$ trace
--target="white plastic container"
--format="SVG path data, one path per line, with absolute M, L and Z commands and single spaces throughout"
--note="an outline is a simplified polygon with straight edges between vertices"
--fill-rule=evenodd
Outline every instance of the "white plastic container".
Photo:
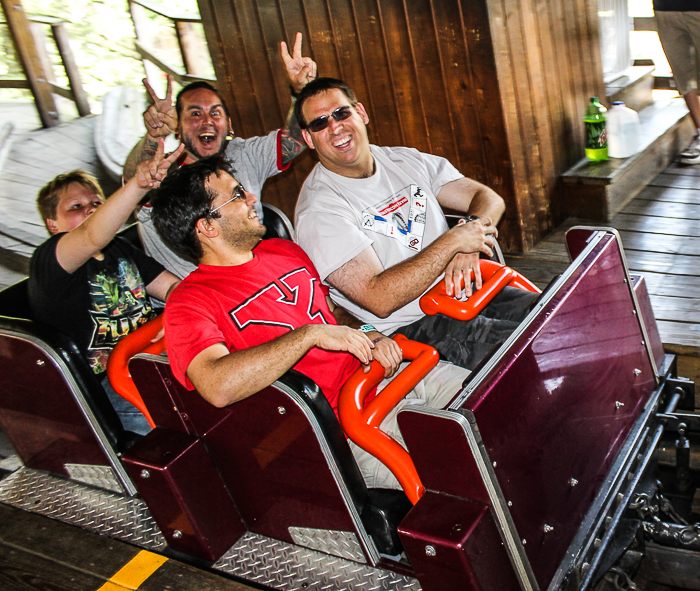
M 627 158 L 635 154 L 639 151 L 640 125 L 637 112 L 624 106 L 624 102 L 616 101 L 607 113 L 608 151 L 609 156 L 613 158 Z

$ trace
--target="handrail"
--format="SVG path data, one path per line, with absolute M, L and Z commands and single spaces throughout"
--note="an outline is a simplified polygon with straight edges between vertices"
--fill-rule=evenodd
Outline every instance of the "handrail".
M 384 368 L 375 360 L 370 365 L 370 371 L 366 374 L 361 367 L 350 377 L 341 390 L 338 402 L 338 412 L 342 427 L 350 439 L 361 448 L 373 455 L 388 467 L 396 477 L 411 502 L 415 505 L 424 493 L 424 489 L 411 458 L 407 451 L 396 441 L 380 429 L 381 422 L 396 405 L 403 398 L 437 365 L 439 358 L 437 351 L 428 345 L 410 340 L 399 334 L 393 338 L 401 348 L 405 359 L 414 360 L 406 367 L 376 396 L 369 403 L 365 403 L 367 396 L 384 378 Z
M 150 353 L 158 356 L 167 348 L 164 337 L 154 343 L 152 340 L 163 327 L 163 315 L 161 314 L 120 340 L 110 353 L 107 366 L 107 375 L 110 383 L 115 391 L 141 411 L 153 429 L 156 426 L 135 384 L 128 368 L 128 362 L 133 356 L 139 353 Z
M 467 321 L 476 317 L 507 284 L 534 293 L 541 293 L 540 289 L 522 275 L 508 267 L 487 259 L 479 260 L 483 282 L 482 287 L 465 300 L 458 299 L 447 295 L 444 283 L 442 279 L 419 299 L 419 303 L 422 311 L 428 315 L 443 314 L 459 320 Z M 461 281 L 460 290 L 464 289 L 464 279 L 473 281 L 473 271 L 469 268 L 469 279 L 465 278 Z

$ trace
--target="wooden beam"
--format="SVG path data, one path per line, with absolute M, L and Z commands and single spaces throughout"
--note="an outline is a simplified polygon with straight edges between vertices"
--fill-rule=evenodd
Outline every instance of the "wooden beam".
M 29 86 L 32 92 L 42 125 L 47 128 L 61 123 L 58 111 L 47 80 L 47 75 L 41 65 L 41 61 L 30 28 L 30 24 L 21 4 L 20 0 L 0 0 L 19 60 L 25 73 Z
M 80 116 L 85 116 L 91 113 L 87 95 L 83 87 L 79 72 L 70 44 L 64 21 L 59 21 L 51 24 L 52 33 L 58 49 L 70 86 L 70 94 L 69 98 L 75 102 L 78 112 Z
M 196 81 L 216 82 L 214 78 L 199 76 L 195 76 L 187 74 L 183 74 L 161 60 L 146 48 L 138 41 L 135 41 L 135 48 L 143 60 L 147 60 L 151 62 L 164 72 L 171 75 L 175 81 L 183 85 Z
M 135 4 L 139 5 L 154 13 L 173 21 L 187 22 L 196 23 L 201 22 L 201 17 L 193 13 L 183 12 L 177 12 L 159 4 L 153 3 L 146 0 L 130 0 Z
M 208 65 L 202 51 L 202 44 L 198 42 L 195 30 L 190 22 L 175 21 L 175 28 L 184 65 L 187 75 L 201 76 Z
M 30 87 L 29 82 L 25 79 L 0 79 L 0 88 L 6 88 L 29 89 Z
M 658 31 L 656 22 L 655 17 L 634 17 L 634 31 Z

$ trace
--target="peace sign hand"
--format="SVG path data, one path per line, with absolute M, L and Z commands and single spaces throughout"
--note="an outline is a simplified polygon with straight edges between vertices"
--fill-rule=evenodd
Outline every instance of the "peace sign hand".
M 310 57 L 302 57 L 301 49 L 302 43 L 302 33 L 297 32 L 292 56 L 289 53 L 286 42 L 282 41 L 280 45 L 280 53 L 286 69 L 289 80 L 294 92 L 298 93 L 307 83 L 315 79 L 317 74 L 317 65 Z
M 164 156 L 164 138 L 158 139 L 158 147 L 154 156 L 149 160 L 144 161 L 140 163 L 135 177 L 137 185 L 142 189 L 150 189 L 157 188 L 166 176 L 170 167 L 178 158 L 181 154 L 184 148 L 184 144 L 180 144 L 177 149 L 166 158 Z
M 148 135 L 153 139 L 164 138 L 171 134 L 177 132 L 178 124 L 178 120 L 176 110 L 172 102 L 172 76 L 167 75 L 167 89 L 165 98 L 161 99 L 157 96 L 147 79 L 143 79 L 144 85 L 153 103 L 148 107 L 143 116 Z

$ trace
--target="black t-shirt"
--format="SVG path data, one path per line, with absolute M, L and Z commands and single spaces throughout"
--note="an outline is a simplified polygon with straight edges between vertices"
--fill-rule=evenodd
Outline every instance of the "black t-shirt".
M 28 287 L 30 304 L 35 320 L 55 327 L 70 335 L 77 343 L 95 373 L 99 375 L 105 371 L 109 352 L 119 340 L 155 316 L 145 289 L 164 269 L 162 265 L 119 237 L 112 240 L 102 252 L 105 257 L 102 261 L 92 258 L 71 274 L 62 269 L 56 258 L 56 246 L 63 234 L 59 234 L 52 237 L 37 248 L 31 260 Z
M 696 11 L 700 11 L 700 0 L 653 0 L 654 11 L 685 11 L 689 12 Z

